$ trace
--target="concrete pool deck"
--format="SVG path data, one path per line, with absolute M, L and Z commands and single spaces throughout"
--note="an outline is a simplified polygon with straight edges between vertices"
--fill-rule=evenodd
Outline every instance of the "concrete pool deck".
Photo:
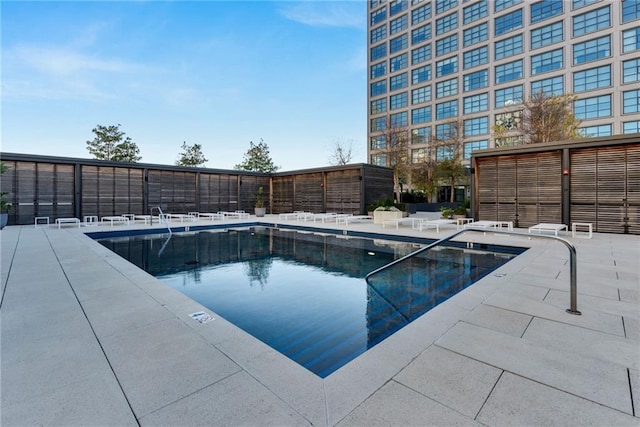
M 351 426 L 390 425 L 640 425 L 640 237 L 597 233 L 590 239 L 565 237 L 576 246 L 578 257 L 578 307 L 581 317 L 564 312 L 569 304 L 569 251 L 561 244 L 551 240 L 480 233 L 465 235 L 459 239 L 532 247 L 528 251 L 429 312 L 323 380 L 206 309 L 216 320 L 201 325 L 188 315 L 204 308 L 88 238 L 84 232 L 150 227 L 139 225 L 89 228 L 10 226 L 1 230 L 1 424 L 5 426 L 28 425 L 282 425 Z M 315 223 L 318 228 L 337 228 L 375 233 L 440 238 L 456 229 L 419 231 L 406 227 L 391 229 L 368 223 L 341 225 Z M 296 224 L 273 215 L 262 219 L 265 223 Z

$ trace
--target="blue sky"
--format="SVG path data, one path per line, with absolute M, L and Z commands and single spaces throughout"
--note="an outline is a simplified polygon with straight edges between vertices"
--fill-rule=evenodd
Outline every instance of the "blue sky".
M 139 146 L 144 163 L 174 164 L 183 144 L 201 144 L 210 168 L 231 169 L 242 160 L 250 141 L 267 143 L 274 163 L 287 170 L 326 166 L 337 142 L 353 146 L 353 162 L 366 162 L 366 3 L 362 0 L 328 1 L 324 0 L 288 1 L 66 1 L 1 1 L 2 92 L 1 151 L 90 158 L 85 142 L 95 137 L 91 130 L 97 125 L 121 125 L 121 129 Z

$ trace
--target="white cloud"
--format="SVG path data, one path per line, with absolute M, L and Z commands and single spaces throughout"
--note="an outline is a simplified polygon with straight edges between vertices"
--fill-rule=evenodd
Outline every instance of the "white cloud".
M 366 29 L 366 15 L 363 11 L 363 1 L 315 1 L 304 1 L 288 2 L 280 4 L 279 11 L 285 18 L 306 25 L 318 27 L 347 27 L 359 29 Z

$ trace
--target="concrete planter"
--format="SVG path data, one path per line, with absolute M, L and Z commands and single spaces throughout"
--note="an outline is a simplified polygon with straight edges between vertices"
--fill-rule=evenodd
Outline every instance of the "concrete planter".
M 400 218 L 408 216 L 407 212 L 399 211 L 373 211 L 374 224 L 383 224 L 384 220 Z
M 255 215 L 258 217 L 264 217 L 266 213 L 266 207 L 255 207 Z
M 4 228 L 7 224 L 8 220 L 8 213 L 1 213 L 0 216 L 0 229 Z

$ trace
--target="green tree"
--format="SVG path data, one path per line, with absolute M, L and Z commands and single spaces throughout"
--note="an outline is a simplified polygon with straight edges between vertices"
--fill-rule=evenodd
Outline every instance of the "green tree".
M 385 128 L 381 134 L 385 140 L 385 145 L 382 151 L 386 155 L 387 166 L 393 170 L 394 178 L 394 189 L 396 193 L 396 200 L 400 202 L 403 184 L 407 183 L 407 178 L 410 173 L 411 165 L 408 153 L 409 142 L 409 132 L 408 127 L 395 121 L 389 115 L 386 119 Z
M 262 138 L 257 145 L 250 141 L 250 147 L 247 151 L 244 156 L 243 162 L 234 166 L 234 169 L 238 170 L 253 171 L 268 173 L 277 171 L 280 168 L 274 164 L 269 153 L 269 148 Z
M 202 148 L 200 144 L 189 145 L 184 141 L 181 147 L 183 152 L 179 153 L 179 159 L 176 161 L 176 165 L 182 166 L 186 166 L 195 167 L 204 165 L 208 160 L 204 156 L 202 152 Z
M 132 141 L 130 137 L 125 137 L 125 133 L 120 130 L 120 124 L 108 126 L 97 125 L 92 131 L 95 135 L 95 139 L 86 142 L 88 151 L 97 159 L 135 163 L 143 158 L 139 154 L 139 149 L 136 144 Z
M 431 197 L 437 193 L 438 187 L 438 180 L 436 174 L 436 162 L 433 153 L 432 144 L 428 144 L 423 161 L 412 165 L 411 172 L 411 183 L 412 187 L 426 195 L 427 201 L 431 201 Z

